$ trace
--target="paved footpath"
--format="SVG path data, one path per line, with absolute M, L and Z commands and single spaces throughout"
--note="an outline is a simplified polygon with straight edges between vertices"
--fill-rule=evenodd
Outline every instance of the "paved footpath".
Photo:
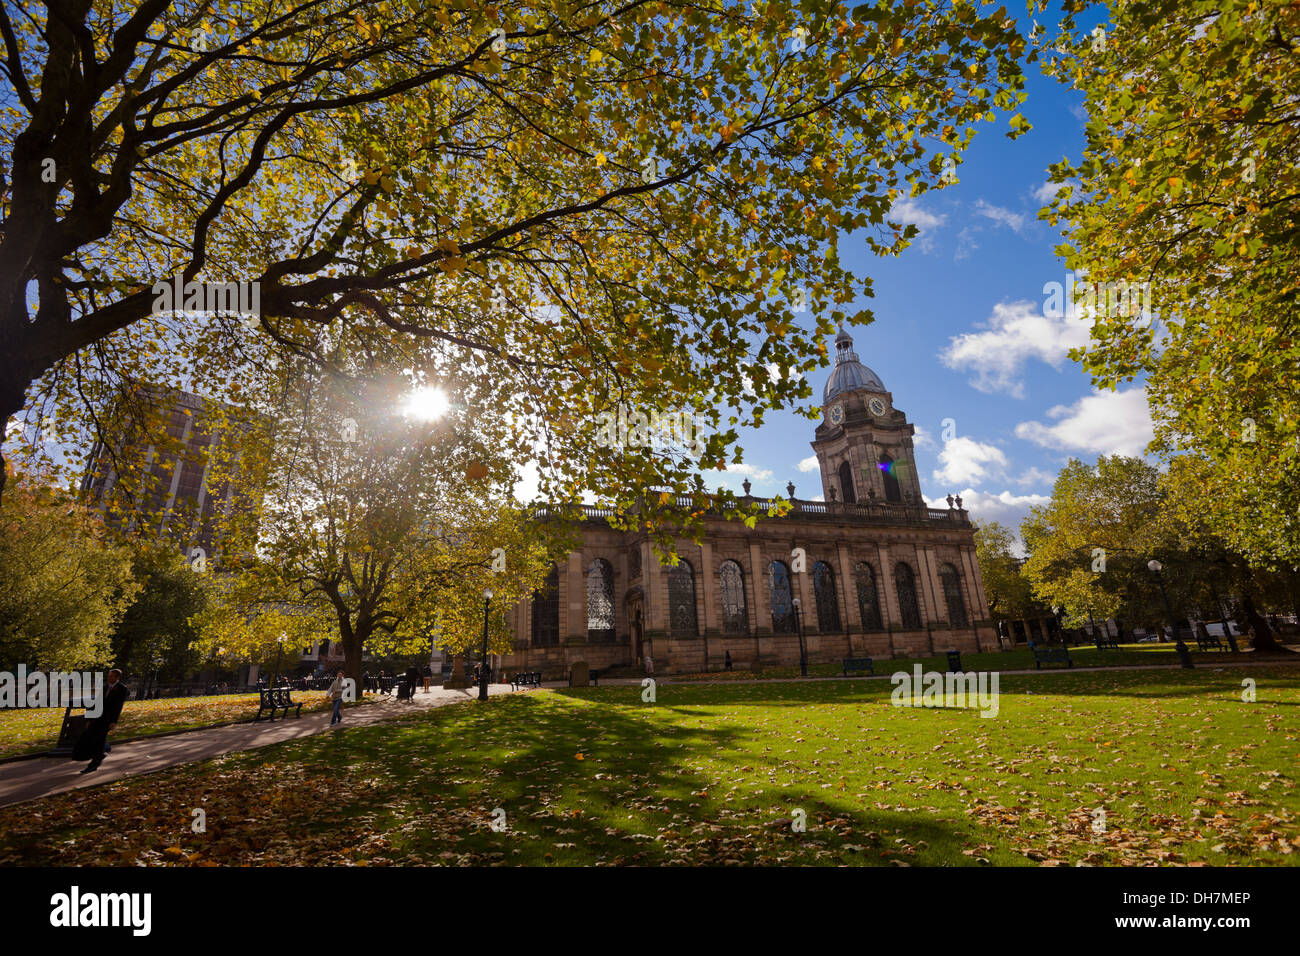
M 372 724 L 435 707 L 476 699 L 478 687 L 455 691 L 436 686 L 427 693 L 417 691 L 411 703 L 396 700 L 386 694 L 363 705 L 344 708 L 344 721 L 335 731 L 329 728 L 330 711 L 303 713 L 302 717 L 242 723 L 116 743 L 96 772 L 81 774 L 86 762 L 63 757 L 25 759 L 0 765 L 0 806 L 7 806 L 67 791 L 93 787 L 187 763 L 322 733 L 346 733 L 348 728 Z M 513 693 L 509 684 L 491 684 L 489 690 L 491 694 Z

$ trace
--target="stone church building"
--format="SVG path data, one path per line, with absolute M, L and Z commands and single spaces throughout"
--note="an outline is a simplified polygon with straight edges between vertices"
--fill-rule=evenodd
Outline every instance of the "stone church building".
M 513 611 L 514 651 L 500 659 L 504 670 L 542 670 L 548 679 L 562 677 L 576 660 L 595 668 L 626 667 L 640 671 L 649 657 L 657 674 L 721 669 L 727 653 L 737 668 L 798 664 L 800 630 L 810 663 L 867 655 L 876 659 L 958 650 L 998 649 L 997 629 L 985 619 L 987 606 L 976 558 L 972 526 L 959 498 L 948 497 L 948 510 L 928 508 L 921 492 L 913 449 L 913 428 L 875 372 L 860 362 L 847 331 L 837 334 L 835 365 L 823 391 L 823 416 L 811 443 L 819 463 L 823 501 L 797 499 L 789 485 L 792 509 L 786 516 L 760 519 L 755 529 L 722 518 L 708 519 L 704 542 L 678 541 L 679 565 L 661 566 L 645 533 L 612 530 L 598 508 L 585 508 L 580 547 L 552 571 L 545 586 Z M 745 481 L 746 500 L 765 507 L 769 500 L 749 497 Z

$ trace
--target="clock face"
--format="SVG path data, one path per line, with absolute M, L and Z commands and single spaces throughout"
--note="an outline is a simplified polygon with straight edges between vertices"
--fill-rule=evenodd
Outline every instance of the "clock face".
M 882 399 L 876 397 L 869 400 L 869 407 L 872 413 L 877 416 L 881 416 L 885 413 L 886 407 Z
M 831 423 L 838 425 L 843 421 L 843 408 L 839 403 L 831 407 L 829 415 Z

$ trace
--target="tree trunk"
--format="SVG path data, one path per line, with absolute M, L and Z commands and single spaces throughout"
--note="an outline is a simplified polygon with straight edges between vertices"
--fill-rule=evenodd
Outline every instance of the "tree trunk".
M 1272 630 L 1263 616 L 1259 614 L 1250 593 L 1243 589 L 1243 609 L 1247 617 L 1252 635 L 1252 645 L 1257 652 L 1280 652 L 1284 650 L 1276 640 Z

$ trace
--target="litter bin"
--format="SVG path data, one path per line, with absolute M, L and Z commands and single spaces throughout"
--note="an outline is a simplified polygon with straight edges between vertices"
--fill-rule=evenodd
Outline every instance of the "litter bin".
M 66 706 L 58 740 L 55 748 L 47 753 L 52 756 L 68 756 L 72 754 L 76 741 L 90 724 L 90 719 L 84 712 L 88 703 L 82 699 L 72 699 Z M 74 714 L 74 709 L 82 712 Z
M 961 658 L 960 651 L 956 650 L 949 650 L 946 652 L 947 658 L 948 672 L 962 672 Z

